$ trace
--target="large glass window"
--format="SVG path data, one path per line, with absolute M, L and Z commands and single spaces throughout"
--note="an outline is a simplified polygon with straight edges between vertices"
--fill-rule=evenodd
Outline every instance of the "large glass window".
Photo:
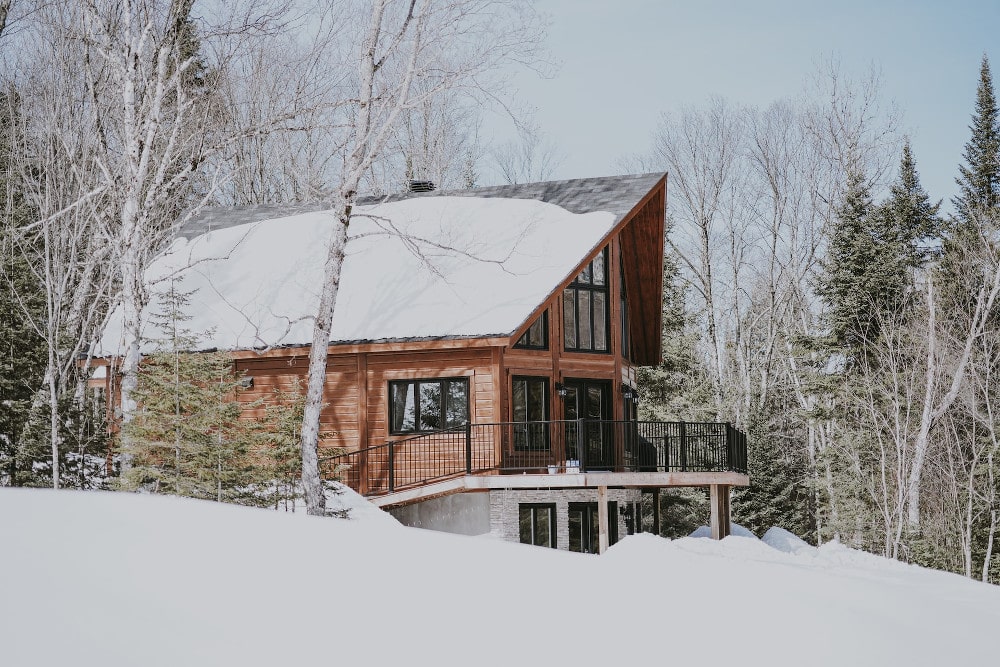
M 563 298 L 563 323 L 564 349 L 573 351 L 609 352 L 607 256 L 606 247 L 584 269 L 564 291 Z
M 555 504 L 533 504 L 521 503 L 519 507 L 519 523 L 520 539 L 522 543 L 545 547 L 556 548 L 555 511 Z
M 515 376 L 512 380 L 512 413 L 514 425 L 514 450 L 549 450 L 548 428 L 549 410 L 549 398 L 548 379 L 537 377 L 521 377 Z
M 543 311 L 542 315 L 537 319 L 519 339 L 514 346 L 514 348 L 548 350 L 548 320 L 547 311 Z
M 469 421 L 468 379 L 462 378 L 458 379 L 447 379 L 395 381 L 389 383 L 390 403 L 390 433 L 397 434 L 434 431 L 464 425 Z

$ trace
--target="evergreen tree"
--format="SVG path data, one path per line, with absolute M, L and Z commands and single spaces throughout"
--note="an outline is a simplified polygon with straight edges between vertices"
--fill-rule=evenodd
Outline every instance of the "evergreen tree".
M 932 204 L 920 181 L 908 141 L 903 148 L 898 179 L 892 186 L 887 200 L 877 207 L 873 203 L 869 187 L 860 171 L 850 172 L 843 202 L 838 209 L 828 252 L 823 264 L 823 275 L 817 290 L 827 305 L 830 342 L 837 348 L 859 352 L 879 335 L 881 323 L 902 313 L 913 284 L 913 271 L 923 265 L 929 254 L 929 241 L 940 229 L 939 204 Z
M 261 490 L 267 487 L 269 469 L 254 458 L 260 433 L 258 423 L 241 417 L 244 408 L 258 406 L 240 403 L 241 377 L 236 373 L 232 356 L 221 352 L 192 353 L 199 339 L 182 325 L 189 317 L 183 313 L 191 294 L 180 293 L 172 286 L 162 299 L 164 310 L 152 317 L 157 329 L 167 334 L 163 339 L 155 340 L 156 350 L 142 362 L 136 394 L 138 408 L 134 419 L 126 426 L 133 465 L 123 476 L 121 483 L 124 488 L 246 504 L 265 505 L 272 501 Z
M 3 195 L 2 224 L 0 228 L 0 356 L 0 478 L 0 484 L 17 485 L 24 483 L 32 467 L 30 458 L 25 455 L 24 433 L 35 394 L 42 384 L 46 361 L 45 340 L 32 323 L 43 321 L 45 314 L 45 293 L 29 263 L 22 244 L 32 242 L 21 235 L 21 228 L 31 220 L 31 214 L 23 195 L 23 190 L 11 165 L 14 155 L 11 128 L 18 112 L 17 97 L 13 92 L 0 93 L 0 188 Z
M 19 485 L 25 482 L 23 469 L 31 467 L 22 438 L 35 395 L 42 383 L 46 362 L 46 349 L 44 340 L 31 324 L 31 313 L 40 320 L 44 312 L 44 297 L 22 253 L 15 246 L 14 238 L 17 231 L 17 224 L 4 227 L 1 240 L 3 266 L 0 272 L 2 279 L 0 302 L 0 393 L 3 398 L 0 402 L 0 484 Z
M 912 283 L 912 270 L 923 266 L 932 253 L 930 242 L 940 234 L 944 222 L 939 215 L 940 201 L 933 204 L 921 184 L 909 141 L 903 147 L 898 180 L 891 186 L 889 197 L 880 208 L 887 242 L 896 246 L 890 257 L 896 261 L 896 278 L 900 285 L 899 289 L 904 289 Z
M 850 171 L 843 200 L 837 211 L 828 251 L 823 263 L 823 275 L 817 290 L 827 305 L 827 319 L 831 342 L 835 347 L 846 348 L 859 344 L 871 334 L 874 325 L 872 301 L 878 298 L 878 274 L 882 262 L 870 188 L 863 174 L 857 169 Z
M 680 279 L 680 271 L 677 259 L 667 252 L 664 257 L 664 274 L 662 296 L 662 362 L 655 367 L 641 367 L 638 372 L 638 387 L 640 395 L 639 414 L 641 419 L 670 421 L 675 420 L 704 421 L 714 419 L 714 402 L 710 380 L 697 355 L 696 349 L 698 334 L 693 328 L 685 306 L 685 292 Z
M 292 510 L 299 495 L 297 480 L 301 470 L 301 451 L 299 447 L 299 440 L 304 403 L 304 391 L 300 381 L 290 390 L 275 389 L 272 399 L 265 408 L 265 414 L 260 422 L 259 437 L 260 445 L 257 458 L 258 464 L 263 467 L 262 476 L 272 482 L 268 493 L 262 493 L 269 505 L 273 505 L 274 509 Z
M 968 252 L 995 237 L 994 233 L 1000 224 L 1000 111 L 997 106 L 988 59 L 983 56 L 974 112 L 970 128 L 971 136 L 963 152 L 964 164 L 959 165 L 959 176 L 956 180 L 960 193 L 952 200 L 957 214 L 950 220 L 943 240 L 942 259 L 938 268 L 938 283 L 942 309 L 955 312 L 951 317 L 962 317 L 958 314 L 968 309 L 969 301 L 978 291 L 983 278 L 975 269 L 975 261 L 968 257 Z
M 953 199 L 959 222 L 971 223 L 979 212 L 994 210 L 1000 205 L 1000 112 L 997 105 L 988 58 L 984 55 L 982 61 L 974 114 L 970 128 L 972 135 L 963 152 L 964 164 L 959 166 L 960 176 L 956 180 L 961 193 Z

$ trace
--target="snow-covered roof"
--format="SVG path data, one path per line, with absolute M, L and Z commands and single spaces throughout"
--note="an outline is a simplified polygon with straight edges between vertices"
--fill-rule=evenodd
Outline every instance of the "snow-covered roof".
M 460 192 L 361 200 L 354 211 L 330 342 L 397 340 L 448 337 L 478 337 L 511 334 L 662 178 L 661 174 L 483 188 Z M 242 349 L 309 343 L 320 291 L 328 239 L 337 222 L 327 208 L 320 207 L 209 210 L 190 223 L 146 272 L 146 284 L 154 295 L 168 289 L 173 279 L 176 291 L 193 292 L 184 327 L 204 334 L 199 348 Z M 113 314 L 97 351 L 99 355 L 121 355 L 126 343 L 120 309 Z M 158 338 L 148 315 L 163 309 L 155 295 L 143 316 L 143 337 Z

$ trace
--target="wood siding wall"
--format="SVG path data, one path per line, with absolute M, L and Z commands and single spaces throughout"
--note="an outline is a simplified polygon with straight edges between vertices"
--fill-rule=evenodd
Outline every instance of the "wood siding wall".
M 342 448 L 353 450 L 405 437 L 390 435 L 388 420 L 388 382 L 395 380 L 464 377 L 469 379 L 470 416 L 475 423 L 488 423 L 498 421 L 499 397 L 495 380 L 495 361 L 499 356 L 493 348 L 476 346 L 476 341 L 469 341 L 469 348 L 402 352 L 331 354 L 328 359 L 325 406 L 321 414 L 321 449 Z M 275 358 L 266 357 L 237 359 L 237 369 L 253 379 L 253 388 L 241 394 L 241 399 L 249 403 L 258 399 L 273 401 L 275 389 L 291 391 L 300 383 L 303 387 L 309 359 L 305 356 Z M 261 416 L 262 409 L 245 411 L 248 418 Z

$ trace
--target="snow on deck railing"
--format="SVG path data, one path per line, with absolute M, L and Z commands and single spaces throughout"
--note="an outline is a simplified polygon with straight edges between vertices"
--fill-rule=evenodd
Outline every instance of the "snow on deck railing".
M 492 473 L 577 473 L 599 471 L 622 472 L 747 472 L 747 446 L 745 434 L 728 423 L 573 420 L 472 424 L 411 436 L 388 443 L 322 459 L 320 463 L 326 477 L 340 477 L 352 489 L 369 496 L 381 495 L 457 476 Z

